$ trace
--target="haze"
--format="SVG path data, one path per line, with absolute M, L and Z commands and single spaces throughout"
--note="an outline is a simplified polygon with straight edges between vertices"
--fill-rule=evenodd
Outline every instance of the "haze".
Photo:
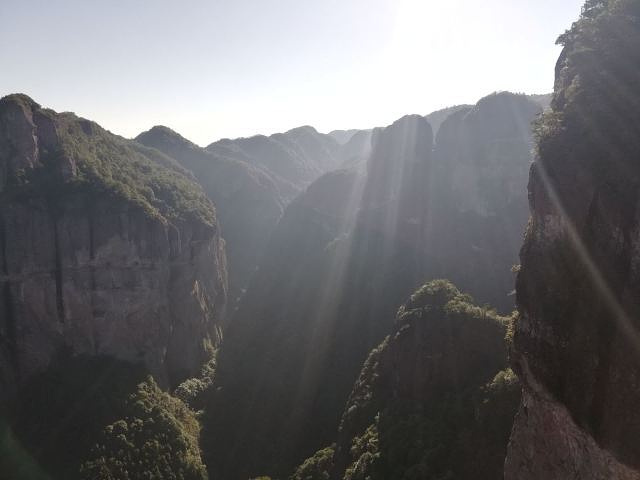
M 572 24 L 583 0 L 489 0 L 482 2 L 470 0 L 433 1 L 429 0 L 279 0 L 194 0 L 182 2 L 113 0 L 106 2 L 71 0 L 58 1 L 4 0 L 0 4 L 0 66 L 0 96 L 20 91 L 57 110 L 70 110 L 94 120 L 120 135 L 131 137 L 155 124 L 165 124 L 203 146 L 218 138 L 282 131 L 308 123 L 323 131 L 384 125 L 407 113 L 426 113 L 452 104 L 473 103 L 489 92 L 500 90 L 534 93 L 551 92 L 553 85 L 553 66 L 559 52 L 554 39 Z

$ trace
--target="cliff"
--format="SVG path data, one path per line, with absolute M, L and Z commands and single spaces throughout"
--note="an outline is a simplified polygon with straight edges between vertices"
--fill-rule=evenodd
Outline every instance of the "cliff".
M 521 255 L 521 268 L 517 282 L 517 299 L 520 316 L 516 324 L 513 365 L 525 388 L 510 442 L 504 477 L 508 480 L 549 479 L 640 479 L 640 450 L 637 440 L 640 429 L 638 377 L 640 373 L 639 339 L 640 279 L 638 275 L 640 158 L 640 4 L 634 0 L 587 1 L 580 19 L 560 40 L 564 47 L 557 64 L 555 90 L 551 108 L 538 127 L 538 157 L 531 170 L 529 186 L 531 217 Z
M 43 108 L 24 95 L 11 95 L 0 100 L 0 245 L 2 270 L 0 280 L 0 392 L 6 397 L 34 373 L 43 369 L 62 352 L 104 354 L 135 362 L 143 362 L 164 386 L 196 373 L 220 339 L 219 325 L 226 300 L 226 260 L 214 207 L 188 172 L 160 152 L 113 135 L 94 123 L 69 113 L 59 114 Z
M 431 195 L 438 204 L 436 233 L 430 237 L 426 247 L 435 252 L 441 264 L 441 274 L 483 302 L 487 302 L 506 312 L 514 308 L 513 277 L 509 270 L 516 263 L 528 215 L 526 187 L 534 143 L 531 124 L 541 112 L 541 107 L 526 96 L 504 92 L 484 97 L 472 108 L 458 110 L 443 122 L 436 138 L 434 177 L 439 180 L 432 187 L 437 193 Z
M 155 148 L 174 159 L 193 173 L 209 197 L 214 202 L 222 234 L 225 241 L 228 264 L 230 303 L 235 304 L 246 288 L 261 258 L 272 232 L 283 213 L 284 202 L 275 183 L 270 176 L 258 168 L 244 161 L 211 152 L 201 148 L 166 127 L 157 126 L 135 137 L 137 141 L 149 147 Z

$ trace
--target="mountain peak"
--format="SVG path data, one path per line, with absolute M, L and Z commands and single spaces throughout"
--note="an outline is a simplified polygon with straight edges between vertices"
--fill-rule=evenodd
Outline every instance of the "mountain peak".
M 32 108 L 40 108 L 40 105 L 27 95 L 22 93 L 13 93 L 0 98 L 0 106 L 2 106 L 13 103 L 14 104 L 18 104 Z
M 168 127 L 161 125 L 156 125 L 150 129 L 139 134 L 134 140 L 143 144 L 152 144 L 159 143 L 175 145 L 190 146 L 195 146 L 195 144 L 184 137 L 177 132 Z

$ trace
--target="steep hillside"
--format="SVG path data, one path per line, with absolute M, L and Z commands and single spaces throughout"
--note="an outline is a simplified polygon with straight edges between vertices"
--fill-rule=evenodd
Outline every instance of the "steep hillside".
M 505 336 L 509 319 L 497 316 L 494 312 L 474 305 L 469 297 L 461 293 L 447 281 L 439 280 L 428 283 L 416 291 L 398 312 L 392 333 L 370 354 L 356 382 L 343 414 L 336 444 L 313 455 L 297 468 L 291 479 L 300 480 L 309 478 L 358 479 L 439 479 L 443 478 L 472 479 L 501 479 L 508 436 L 519 399 L 519 387 L 512 372 L 506 369 L 507 355 Z
M 352 129 L 346 130 L 334 130 L 328 133 L 328 135 L 335 139 L 340 145 L 346 144 L 355 134 L 362 130 Z
M 335 300 L 340 294 L 345 273 L 343 251 L 336 251 L 340 238 L 344 235 L 354 213 L 344 208 L 358 198 L 362 177 L 355 171 L 344 171 L 326 174 L 311 185 L 308 190 L 289 205 L 272 238 L 263 261 L 227 330 L 214 385 L 207 394 L 205 414 L 203 418 L 203 448 L 211 475 L 226 478 L 244 478 L 264 472 L 264 467 L 272 461 L 283 474 L 294 464 L 298 448 L 315 450 L 317 436 L 328 437 L 335 427 L 317 424 L 317 419 L 309 416 L 310 405 L 319 393 L 318 369 L 323 367 L 328 346 L 335 337 L 323 322 L 335 315 Z M 334 399 L 333 388 L 324 388 L 327 404 L 344 403 L 344 399 Z M 312 434 L 304 435 L 306 425 L 315 429 Z
M 220 339 L 219 327 L 226 298 L 226 260 L 214 208 L 189 173 L 162 153 L 113 135 L 91 122 L 68 113 L 60 114 L 42 108 L 26 96 L 14 95 L 0 99 L 0 250 L 2 259 L 0 325 L 0 396 L 7 397 L 34 373 L 43 369 L 61 352 L 113 355 L 121 359 L 144 363 L 162 385 L 172 384 L 198 371 Z
M 360 368 L 369 351 L 389 333 L 390 321 L 398 305 L 426 279 L 451 276 L 481 302 L 497 304 L 502 311 L 512 311 L 513 271 L 527 214 L 525 189 L 532 140 L 530 131 L 518 128 L 534 120 L 540 108 L 523 96 L 500 94 L 483 99 L 475 108 L 456 113 L 449 126 L 443 125 L 434 149 L 431 127 L 422 116 L 408 116 L 372 134 L 372 150 L 366 163 L 357 162 L 353 169 L 323 176 L 287 208 L 258 271 L 227 333 L 219 358 L 217 377 L 208 399 L 208 412 L 225 411 L 227 415 L 206 414 L 203 433 L 206 458 L 212 474 L 232 479 L 261 474 L 280 476 L 322 446 L 331 442 L 339 423 L 341 412 Z M 468 181 L 467 175 L 477 179 L 477 184 Z
M 270 176 L 247 162 L 212 153 L 190 142 L 168 128 L 158 126 L 139 135 L 135 140 L 149 147 L 155 148 L 174 159 L 193 173 L 209 197 L 214 202 L 225 243 L 228 260 L 230 298 L 234 303 L 247 286 L 250 278 L 257 266 L 271 234 L 283 212 L 283 203 L 276 185 Z
M 208 478 L 198 448 L 199 426 L 194 414 L 179 400 L 162 391 L 142 366 L 104 356 L 75 355 L 61 355 L 44 371 L 30 377 L 20 390 L 18 398 L 9 406 L 10 424 L 0 425 L 0 477 L 15 480 L 97 480 L 155 478 L 180 478 L 186 480 L 204 480 Z
M 640 171 L 640 2 L 628 0 L 587 1 L 581 17 L 559 40 L 564 48 L 557 64 L 555 91 L 551 109 L 538 127 L 538 157 L 531 171 L 529 190 L 532 217 L 521 253 L 522 264 L 517 283 L 517 298 L 520 315 L 515 331 L 514 368 L 524 384 L 523 398 L 511 438 L 505 470 L 506 480 L 551 479 L 640 479 L 640 418 L 639 357 L 640 281 L 638 274 Z
M 516 263 L 528 215 L 526 187 L 533 149 L 532 123 L 540 112 L 540 107 L 525 96 L 504 92 L 485 97 L 473 108 L 460 110 L 452 115 L 443 123 L 436 140 L 435 154 L 437 172 L 433 175 L 440 181 L 433 187 L 441 191 L 436 196 L 441 208 L 438 232 L 431 240 L 443 265 L 443 274 L 477 298 L 496 306 L 504 312 L 513 308 L 513 297 L 507 296 L 513 289 L 513 277 L 508 271 L 511 265 Z
M 473 107 L 471 105 L 458 105 L 450 107 L 445 108 L 432 112 L 424 117 L 429 122 L 432 127 L 435 136 L 438 132 L 443 122 L 453 114 L 457 112 L 462 110 L 466 110 Z
M 339 144 L 334 138 L 328 135 L 318 133 L 313 127 L 305 126 L 269 136 L 257 135 L 249 138 L 229 139 L 220 140 L 206 147 L 210 152 L 227 157 L 244 161 L 268 173 L 270 177 L 274 179 L 284 199 L 288 202 L 310 183 L 323 174 L 339 167 Z

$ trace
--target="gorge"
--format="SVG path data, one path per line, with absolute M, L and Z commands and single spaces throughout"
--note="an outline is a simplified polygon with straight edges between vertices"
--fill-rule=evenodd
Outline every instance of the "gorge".
M 9 94 L 0 103 L 0 478 L 21 480 L 158 479 L 203 480 L 405 480 L 484 479 L 489 480 L 640 479 L 640 451 L 635 438 L 640 431 L 639 239 L 640 157 L 640 2 L 636 0 L 587 0 L 577 21 L 561 37 L 553 95 L 494 92 L 471 104 L 461 104 L 426 114 L 408 114 L 383 127 L 320 132 L 308 125 L 269 135 L 217 140 L 203 148 L 166 126 L 156 125 L 128 140 L 89 120 L 43 107 L 25 94 Z

